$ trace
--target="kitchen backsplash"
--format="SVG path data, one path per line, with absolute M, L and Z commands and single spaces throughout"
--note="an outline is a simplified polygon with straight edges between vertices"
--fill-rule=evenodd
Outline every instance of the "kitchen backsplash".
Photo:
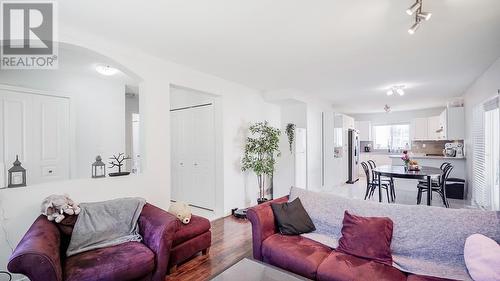
M 420 154 L 437 154 L 442 155 L 446 143 L 452 142 L 453 141 L 445 140 L 441 140 L 437 141 L 413 141 L 412 144 L 411 152 L 413 153 Z M 462 143 L 463 145 L 463 141 L 458 141 L 458 143 Z

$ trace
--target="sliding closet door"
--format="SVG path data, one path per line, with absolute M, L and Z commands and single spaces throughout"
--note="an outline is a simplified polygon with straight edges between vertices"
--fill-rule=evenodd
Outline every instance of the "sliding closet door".
M 215 210 L 215 140 L 214 109 L 213 105 L 205 105 L 203 106 L 174 110 L 171 115 L 172 141 L 172 199 L 178 201 L 183 201 L 195 206 L 211 210 Z

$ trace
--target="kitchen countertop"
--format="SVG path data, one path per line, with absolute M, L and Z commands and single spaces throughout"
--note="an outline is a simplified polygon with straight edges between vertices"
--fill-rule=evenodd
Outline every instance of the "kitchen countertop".
M 410 155 L 410 158 L 417 159 L 441 159 L 458 160 L 464 160 L 467 158 L 463 157 L 456 157 L 438 156 L 420 156 Z M 400 158 L 403 156 L 401 155 L 387 155 L 391 158 Z

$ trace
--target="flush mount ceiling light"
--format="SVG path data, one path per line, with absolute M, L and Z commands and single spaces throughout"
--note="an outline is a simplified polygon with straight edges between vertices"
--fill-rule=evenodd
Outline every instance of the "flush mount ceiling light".
M 386 93 L 389 96 L 393 96 L 391 95 L 398 94 L 399 96 L 403 96 L 405 93 L 404 89 L 407 87 L 404 85 L 394 85 L 389 88 Z
M 431 18 L 432 14 L 432 13 L 422 11 L 422 1 L 424 0 L 416 0 L 416 1 L 411 7 L 406 10 L 407 15 L 414 15 L 415 13 L 415 22 L 410 28 L 407 32 L 411 35 L 415 34 L 415 33 L 420 26 L 423 20 L 427 21 Z
M 104 65 L 100 64 L 102 65 L 97 65 L 96 68 L 95 68 L 98 73 L 105 76 L 111 76 L 117 74 L 119 70 L 108 65 Z

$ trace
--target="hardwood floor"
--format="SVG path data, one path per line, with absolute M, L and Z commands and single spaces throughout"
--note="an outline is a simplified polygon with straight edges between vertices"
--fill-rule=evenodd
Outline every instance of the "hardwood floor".
M 208 256 L 203 256 L 199 255 L 183 264 L 179 266 L 176 272 L 167 276 L 166 281 L 198 281 L 209 280 L 237 262 L 246 257 L 252 257 L 252 243 L 251 224 L 248 220 L 238 219 L 230 216 L 213 221 L 211 224 L 212 238 L 212 245 Z

